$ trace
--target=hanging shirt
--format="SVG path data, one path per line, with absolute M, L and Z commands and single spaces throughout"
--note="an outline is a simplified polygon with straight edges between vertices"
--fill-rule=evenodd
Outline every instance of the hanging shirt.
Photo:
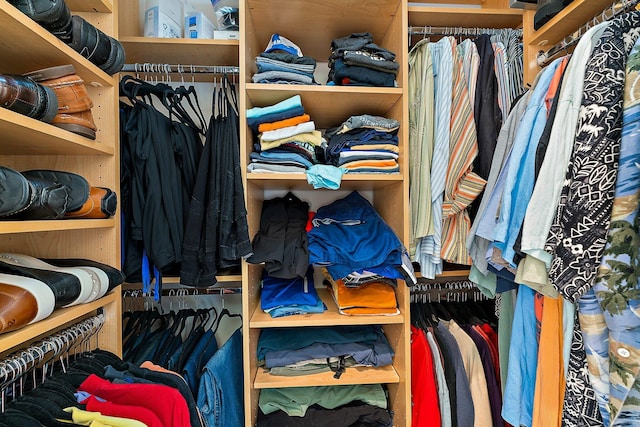
M 419 239 L 416 250 L 415 260 L 420 264 L 422 277 L 433 278 L 442 272 L 441 249 L 442 219 L 442 207 L 445 187 L 446 171 L 445 166 L 449 159 L 450 131 L 450 123 L 452 100 L 453 53 L 456 53 L 455 40 L 451 37 L 444 37 L 439 41 L 428 45 L 431 51 L 435 86 L 435 139 L 433 152 L 431 172 L 432 222 L 433 227 L 426 236 Z
M 429 230 L 433 229 L 431 182 L 431 170 L 434 136 L 434 106 L 432 101 L 434 97 L 434 78 L 431 54 L 427 40 L 421 40 L 412 49 L 409 54 L 409 91 L 408 95 L 409 111 L 409 169 L 410 191 L 409 200 L 411 212 L 411 252 L 413 253 L 416 240 L 429 234 Z

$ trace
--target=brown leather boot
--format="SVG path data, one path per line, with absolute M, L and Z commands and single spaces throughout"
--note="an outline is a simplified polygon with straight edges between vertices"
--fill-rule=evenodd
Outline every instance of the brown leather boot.
M 73 65 L 63 65 L 34 71 L 24 75 L 43 85 L 49 87 L 54 91 L 58 99 L 58 113 L 52 121 L 51 124 L 91 139 L 96 139 L 96 126 L 91 111 L 93 104 L 88 95 L 84 82 L 76 73 Z

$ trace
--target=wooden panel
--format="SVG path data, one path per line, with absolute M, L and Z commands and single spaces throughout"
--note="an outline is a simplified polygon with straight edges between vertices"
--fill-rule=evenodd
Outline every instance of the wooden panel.
M 91 155 L 101 154 L 114 155 L 114 147 L 103 144 L 99 141 L 94 141 L 62 129 L 0 107 L 0 134 L 2 134 L 2 144 L 0 144 L 0 155 L 26 154 L 37 155 L 66 154 Z
M 297 315 L 275 318 L 266 313 L 258 306 L 251 317 L 249 325 L 250 328 L 280 327 L 315 326 L 357 325 L 404 323 L 404 316 L 402 313 L 394 316 L 349 316 L 340 314 L 335 303 L 327 290 L 322 288 L 317 289 L 318 294 L 328 308 L 324 313 Z
M 291 190 L 298 189 L 304 189 L 308 190 L 313 188 L 307 181 L 306 175 L 301 173 L 290 174 L 286 173 L 268 173 L 252 172 L 247 174 L 247 179 L 251 184 L 261 188 L 280 189 L 287 189 Z M 344 174 L 340 186 L 340 190 L 371 190 L 383 188 L 401 182 L 403 177 L 399 174 L 391 174 L 387 175 L 377 174 Z
M 312 2 L 277 0 L 248 0 L 246 3 L 247 13 L 251 15 L 252 30 L 263 51 L 273 33 L 278 33 L 287 38 L 300 47 L 304 55 L 310 56 L 320 61 L 326 61 L 330 54 L 330 46 L 333 39 L 350 35 L 355 32 L 371 32 L 375 42 L 386 48 L 394 49 L 381 43 L 394 15 L 398 11 L 399 1 L 377 0 L 332 0 Z
M 363 367 L 348 367 L 338 380 L 333 377 L 334 373 L 330 371 L 322 373 L 292 377 L 288 376 L 278 376 L 272 375 L 262 369 L 258 368 L 255 378 L 254 385 L 255 389 L 274 388 L 301 387 L 310 386 L 328 386 L 362 384 L 382 384 L 397 383 L 401 380 L 392 365 L 377 368 Z
M 128 36 L 124 36 L 119 39 L 126 51 L 127 64 L 142 63 L 149 63 L 193 65 L 225 65 L 238 66 L 238 56 L 239 40 L 187 39 L 151 38 Z M 190 79 L 187 66 L 185 80 Z
M 21 74 L 43 68 L 65 64 L 73 64 L 78 74 L 84 79 L 86 84 L 94 84 L 106 86 L 113 86 L 113 78 L 84 58 L 78 53 L 33 21 L 25 17 L 25 15 L 6 1 L 1 1 L 0 6 L 0 27 L 3 33 L 0 39 L 0 61 L 3 73 Z
M 415 26 L 460 27 L 506 28 L 519 28 L 522 24 L 522 10 L 518 9 L 499 9 L 477 8 L 435 7 L 424 6 L 409 6 L 409 25 Z
M 113 3 L 109 0 L 65 0 L 65 2 L 69 8 L 73 12 L 94 12 L 109 13 L 113 11 Z
M 554 45 L 566 36 L 572 33 L 612 4 L 612 0 L 574 0 L 553 18 L 537 31 L 533 33 L 530 39 L 526 40 L 526 43 L 537 45 Z
M 0 341 L 0 354 L 5 354 L 13 347 L 45 336 L 51 334 L 53 330 L 57 330 L 63 328 L 67 325 L 75 323 L 85 315 L 93 313 L 98 308 L 115 301 L 120 298 L 120 292 L 117 290 L 100 299 L 89 303 L 77 305 L 72 307 L 55 310 L 49 317 L 33 324 L 13 332 L 2 334 L 2 338 Z
M 367 114 L 386 116 L 390 109 L 402 98 L 402 88 L 353 87 L 337 86 L 308 86 L 302 85 L 292 88 L 288 85 L 266 84 L 247 84 L 247 95 L 252 106 L 269 106 L 293 96 L 297 94 L 301 96 L 303 106 L 306 112 L 316 124 L 317 128 L 321 129 L 338 126 L 352 115 Z
M 80 228 L 85 229 L 93 229 L 115 227 L 115 219 L 111 219 L 91 220 L 52 220 L 30 221 L 12 221 L 8 220 L 0 221 L 0 234 L 29 233 L 34 233 L 46 231 L 53 231 L 72 230 Z

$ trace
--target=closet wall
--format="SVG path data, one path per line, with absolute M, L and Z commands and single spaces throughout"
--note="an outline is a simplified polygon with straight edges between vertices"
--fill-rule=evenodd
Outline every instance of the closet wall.
M 107 187 L 119 194 L 119 158 L 118 139 L 117 76 L 111 77 L 4 0 L 0 0 L 0 73 L 20 74 L 43 68 L 73 63 L 77 72 L 84 80 L 94 105 L 92 111 L 98 130 L 97 137 L 94 141 L 2 108 L 0 110 L 0 132 L 2 136 L 0 147 L 0 164 L 20 171 L 39 168 L 63 170 L 77 173 L 86 178 L 91 185 Z M 120 267 L 120 229 L 118 212 L 112 219 L 88 220 L 0 221 L 0 251 L 22 253 L 37 257 L 64 258 L 85 258 Z M 113 292 L 94 302 L 57 310 L 48 318 L 14 332 L 0 335 L 0 355 L 7 354 L 12 348 L 30 342 L 101 310 L 105 313 L 107 319 L 104 327 L 98 336 L 98 345 L 117 354 L 121 352 L 121 306 L 120 289 L 116 288 Z M 66 0 L 73 14 L 80 15 L 107 34 L 117 38 L 117 0 Z

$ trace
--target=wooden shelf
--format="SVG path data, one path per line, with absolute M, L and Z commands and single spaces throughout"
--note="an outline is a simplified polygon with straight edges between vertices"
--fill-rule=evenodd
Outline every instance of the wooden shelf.
M 28 117 L 4 108 L 0 108 L 0 134 L 2 134 L 2 144 L 0 144 L 0 155 L 110 155 L 115 155 L 115 150 L 113 146 L 108 146 L 97 141 L 92 140 L 43 122 Z
M 320 313 L 288 316 L 276 318 L 272 318 L 269 314 L 264 312 L 258 304 L 251 318 L 249 325 L 250 328 L 299 327 L 350 325 L 396 324 L 400 324 L 404 323 L 404 315 L 402 314 L 391 316 L 353 316 L 343 315 L 339 313 L 337 307 L 328 290 L 321 288 L 317 289 L 318 294 L 328 308 L 324 313 Z
M 471 28 L 479 26 L 489 28 L 518 28 L 522 26 L 522 9 L 514 9 L 480 8 L 442 7 L 415 6 L 409 6 L 409 25 L 414 26 L 459 27 L 467 27 Z
M 343 385 L 366 384 L 382 384 L 399 383 L 400 379 L 398 374 L 391 364 L 383 367 L 348 367 L 338 380 L 333 377 L 334 373 L 329 371 L 317 374 L 297 376 L 278 376 L 272 375 L 259 368 L 255 376 L 254 385 L 255 389 L 276 388 L 301 387 L 310 386 L 330 386 Z
M 112 1 L 108 0 L 65 0 L 65 2 L 69 8 L 73 12 L 90 12 L 113 13 L 113 5 Z
M 313 189 L 312 185 L 308 183 L 305 174 L 297 173 L 277 173 L 247 172 L 247 182 L 259 188 L 281 188 L 303 190 L 308 190 Z M 402 174 L 397 173 L 385 175 L 379 174 L 348 174 L 342 175 L 342 180 L 340 186 L 340 190 L 375 190 L 403 182 Z
M 180 38 L 155 38 L 128 36 L 118 38 L 126 50 L 126 60 L 128 64 L 141 63 L 181 64 L 187 66 L 185 72 L 185 81 L 190 78 L 188 71 L 188 65 L 221 65 L 238 66 L 239 40 L 231 40 L 196 39 Z
M 250 83 L 246 85 L 247 89 L 247 95 L 252 105 L 262 107 L 274 104 L 295 95 L 300 95 L 305 112 L 310 115 L 312 120 L 316 123 L 316 127 L 322 129 L 337 126 L 352 115 L 367 114 L 386 116 L 390 109 L 402 99 L 402 88 L 394 88 L 331 86 L 287 85 Z
M 300 47 L 304 55 L 312 57 L 319 61 L 326 61 L 330 54 L 331 40 L 343 37 L 355 32 L 368 32 L 372 34 L 375 43 L 380 43 L 384 38 L 396 13 L 402 13 L 401 2 L 384 0 L 359 0 L 290 2 L 286 0 L 247 0 L 247 22 L 251 22 L 251 32 L 262 48 L 266 47 L 273 33 L 279 32 Z
M 590 20 L 612 4 L 611 0 L 574 0 L 569 5 L 537 31 L 533 32 L 531 37 L 527 42 L 527 44 L 544 46 L 545 45 L 554 45 L 564 38 L 577 30 L 586 22 Z
M 39 25 L 7 2 L 0 0 L 0 27 L 3 33 L 0 43 L 0 61 L 3 73 L 12 74 L 21 74 L 43 68 L 67 64 L 73 64 L 77 72 L 84 80 L 87 85 L 114 86 L 114 78 L 110 76 Z
M 109 293 L 100 299 L 89 303 L 76 305 L 68 308 L 63 308 L 55 310 L 49 317 L 33 324 L 27 326 L 16 331 L 0 335 L 0 354 L 3 354 L 15 346 L 36 339 L 41 336 L 50 335 L 52 331 L 58 329 L 71 322 L 75 323 L 84 316 L 93 312 L 99 308 L 114 302 L 120 298 L 120 291 Z
M 40 220 L 36 221 L 18 220 L 4 220 L 0 221 L 0 235 L 5 234 L 58 231 L 82 230 L 104 228 L 114 228 L 117 223 L 115 218 L 108 219 L 82 219 Z

